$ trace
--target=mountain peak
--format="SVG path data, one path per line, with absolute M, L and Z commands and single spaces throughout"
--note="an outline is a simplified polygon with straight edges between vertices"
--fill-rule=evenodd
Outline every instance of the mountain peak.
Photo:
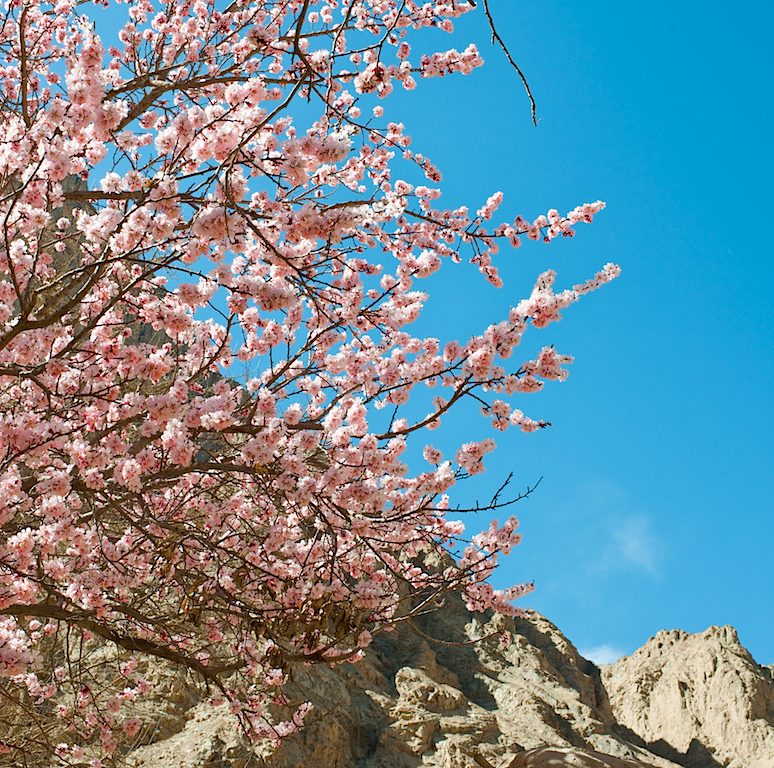
M 601 668 L 586 660 L 551 621 L 536 613 L 515 620 L 496 614 L 470 614 L 457 598 L 448 598 L 444 607 L 378 637 L 364 660 L 355 665 L 297 670 L 292 681 L 296 701 L 312 700 L 315 708 L 303 730 L 283 743 L 277 751 L 255 753 L 241 741 L 227 712 L 202 703 L 191 706 L 178 721 L 128 757 L 134 768 L 199 768 L 203 766 L 285 768 L 312 765 L 322 768 L 563 768 L 774 768 L 774 681 L 770 670 L 757 664 L 740 643 L 733 626 L 711 627 L 696 635 L 679 630 L 662 630 L 627 658 Z

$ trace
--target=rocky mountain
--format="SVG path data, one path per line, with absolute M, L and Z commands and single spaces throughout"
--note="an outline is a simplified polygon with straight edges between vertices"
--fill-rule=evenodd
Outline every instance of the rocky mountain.
M 134 768 L 401 768 L 635 768 L 640 765 L 655 768 L 774 768 L 774 675 L 752 659 L 731 627 L 712 628 L 696 636 L 677 631 L 661 632 L 630 656 L 601 669 L 583 657 L 550 621 L 538 615 L 514 620 L 496 614 L 470 615 L 459 600 L 449 598 L 443 608 L 377 638 L 364 662 L 332 668 L 306 668 L 295 673 L 292 692 L 298 701 L 311 700 L 315 708 L 306 728 L 275 751 L 254 752 L 242 740 L 228 712 L 194 700 L 182 681 L 166 680 L 155 728 L 127 757 Z
M 739 641 L 736 631 L 731 627 L 713 627 L 702 633 L 693 635 L 678 631 L 662 631 L 634 653 L 602 671 L 602 678 L 617 720 L 649 742 L 660 742 L 687 756 L 684 764 L 699 767 L 728 766 L 732 768 L 769 768 L 774 765 L 774 679 L 771 668 L 759 666 Z

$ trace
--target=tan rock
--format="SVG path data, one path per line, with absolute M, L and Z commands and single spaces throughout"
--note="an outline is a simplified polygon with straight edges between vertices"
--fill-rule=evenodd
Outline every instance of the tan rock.
M 712 627 L 699 635 L 677 631 L 661 631 L 633 654 L 604 669 L 603 677 L 617 721 L 648 742 L 660 742 L 660 753 L 683 760 L 681 764 L 703 768 L 726 766 L 730 768 L 774 768 L 774 687 L 770 670 L 757 664 L 740 642 L 733 627 Z
M 538 615 L 515 620 L 496 615 L 472 615 L 458 599 L 450 598 L 439 611 L 377 638 L 363 662 L 334 669 L 316 667 L 294 670 L 291 698 L 314 703 L 305 728 L 274 751 L 247 746 L 227 710 L 189 702 L 177 679 L 168 689 L 178 703 L 159 702 L 165 728 L 127 757 L 134 768 L 300 768 L 570 768 L 677 768 L 773 768 L 771 744 L 774 686 L 771 671 L 755 664 L 730 628 L 709 630 L 701 635 L 663 632 L 632 656 L 602 670 L 584 658 L 551 622 Z

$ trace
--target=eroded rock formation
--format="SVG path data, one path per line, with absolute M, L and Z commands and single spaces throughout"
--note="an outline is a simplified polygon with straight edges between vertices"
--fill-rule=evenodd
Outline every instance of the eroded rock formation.
M 687 756 L 686 765 L 713 768 L 718 765 L 734 768 L 771 768 L 774 764 L 774 686 L 770 669 L 757 664 L 740 642 L 736 632 L 731 626 L 709 628 L 703 633 L 691 635 L 680 631 L 662 631 L 631 655 L 604 669 L 602 675 L 617 720 L 648 741 L 664 743 Z
M 695 635 L 663 631 L 632 655 L 602 670 L 583 657 L 552 623 L 540 616 L 515 621 L 498 615 L 476 616 L 469 613 L 452 597 L 442 609 L 377 639 L 366 661 L 333 669 L 308 668 L 295 673 L 292 692 L 297 701 L 310 700 L 316 706 L 306 728 L 274 752 L 254 753 L 242 740 L 228 712 L 201 703 L 179 704 L 164 725 L 128 756 L 134 768 L 299 768 L 561 768 L 632 768 L 649 765 L 653 768 L 774 768 L 774 680 L 770 669 L 757 665 L 729 626 Z M 186 701 L 178 690 L 176 701 Z

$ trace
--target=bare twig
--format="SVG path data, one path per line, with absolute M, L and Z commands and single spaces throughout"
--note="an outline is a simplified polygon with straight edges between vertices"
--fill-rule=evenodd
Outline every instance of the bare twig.
M 490 9 L 488 0 L 483 0 L 484 11 L 490 27 L 492 42 L 497 42 L 503 51 L 508 61 L 520 78 L 530 102 L 531 108 L 531 116 L 533 125 L 537 126 L 536 111 L 536 104 L 527 80 L 521 69 L 516 63 L 506 45 L 496 29 Z

